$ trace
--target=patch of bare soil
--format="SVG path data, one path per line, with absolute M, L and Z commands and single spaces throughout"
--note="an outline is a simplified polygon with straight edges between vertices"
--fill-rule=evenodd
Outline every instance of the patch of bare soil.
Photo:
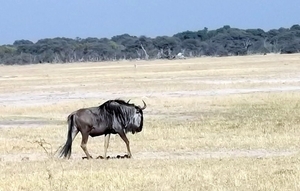
M 21 120 L 16 119 L 12 120 L 0 120 L 0 128 L 8 128 L 21 127 L 25 128 L 35 127 L 39 127 L 43 125 L 48 125 L 61 123 L 61 121 L 55 120 Z
M 123 97 L 125 95 L 128 97 L 163 97 L 167 97 L 204 96 L 215 96 L 235 94 L 245 94 L 261 92 L 279 92 L 300 91 L 300 86 L 281 86 L 277 87 L 251 88 L 240 88 L 230 89 L 210 90 L 188 91 L 177 91 L 155 92 L 140 92 L 142 93 L 136 92 L 135 93 L 129 92 L 116 92 L 112 93 L 104 92 L 75 92 L 71 94 L 62 92 L 58 93 L 31 93 L 23 94 L 25 93 L 4 94 L 0 95 L 0 102 L 3 106 L 14 105 L 18 106 L 31 105 L 49 105 L 61 102 L 62 101 L 71 101 L 75 99 L 85 99 L 89 98 L 102 99 L 107 99 Z
M 263 79 L 249 78 L 246 79 L 242 78 L 221 79 L 209 79 L 189 80 L 190 83 L 197 83 L 214 84 L 243 84 L 241 83 L 254 84 L 265 83 L 270 84 L 279 83 L 283 84 L 288 83 L 296 83 L 300 82 L 300 78 L 298 77 L 293 77 L 288 78 L 267 78 Z

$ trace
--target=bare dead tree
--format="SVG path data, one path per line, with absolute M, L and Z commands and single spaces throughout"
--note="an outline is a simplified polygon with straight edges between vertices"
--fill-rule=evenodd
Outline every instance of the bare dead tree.
M 272 48 L 270 43 L 266 41 L 269 39 L 265 38 L 264 41 L 264 48 L 268 50 L 270 52 L 272 52 Z
M 77 60 L 77 55 L 76 51 L 73 51 L 73 61 L 76 62 Z
M 244 47 L 247 52 L 248 55 L 248 53 L 249 47 L 252 46 L 252 41 L 251 43 L 250 39 L 247 38 L 247 39 L 243 41 L 243 43 Z
M 59 57 L 59 56 L 56 52 L 54 58 L 53 62 L 56 63 L 61 63 L 62 61 Z
M 170 48 L 168 48 L 168 57 L 171 57 L 172 52 Z
M 149 59 L 149 55 L 148 55 L 146 50 L 145 49 L 142 44 L 140 45 L 142 49 L 144 52 L 145 56 L 145 60 L 148 60 Z
M 281 50 L 278 43 L 278 39 L 274 40 L 271 44 L 273 45 L 273 50 L 276 54 L 277 53 L 281 52 Z
M 158 50 L 157 57 L 157 59 L 159 59 L 163 58 L 164 52 L 163 54 L 163 49 L 159 49 L 161 50 Z

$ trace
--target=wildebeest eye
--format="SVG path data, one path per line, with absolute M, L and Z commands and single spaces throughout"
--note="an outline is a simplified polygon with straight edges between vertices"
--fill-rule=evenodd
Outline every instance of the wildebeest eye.
M 135 108 L 136 110 L 136 114 L 141 113 L 141 112 L 140 108 Z

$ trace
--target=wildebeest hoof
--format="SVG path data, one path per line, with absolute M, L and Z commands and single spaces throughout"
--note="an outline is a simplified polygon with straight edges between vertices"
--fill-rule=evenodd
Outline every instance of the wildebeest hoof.
M 124 158 L 131 158 L 131 155 L 126 154 L 125 153 Z
M 100 155 L 95 159 L 104 159 L 104 157 Z
M 106 158 L 100 155 L 101 156 L 99 156 L 95 159 L 109 159 L 110 157 L 111 156 L 107 156 Z
M 100 155 L 95 159 L 109 159 L 110 157 L 111 156 L 107 156 L 106 158 Z
M 86 160 L 93 159 L 93 157 L 91 156 L 89 157 L 91 158 L 86 157 L 82 157 L 82 159 L 88 159 Z

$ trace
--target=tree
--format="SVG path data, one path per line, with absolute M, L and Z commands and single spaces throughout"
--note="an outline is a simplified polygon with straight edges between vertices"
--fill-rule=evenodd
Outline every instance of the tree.
M 179 53 L 185 57 L 192 57 L 205 55 L 214 56 L 240 55 L 272 52 L 279 53 L 294 53 L 299 52 L 300 36 L 300 25 L 296 24 L 288 28 L 273 29 L 265 32 L 261 29 L 248 29 L 244 30 L 225 25 L 223 27 L 213 30 L 208 30 L 205 26 L 202 30 L 194 31 L 185 31 L 177 33 L 172 36 L 158 36 L 154 38 L 143 36 L 132 36 L 128 34 L 117 35 L 110 38 L 82 38 L 76 37 L 75 39 L 59 37 L 57 38 L 47 38 L 41 39 L 34 43 L 28 40 L 17 40 L 11 45 L 6 45 L 0 46 L 0 64 L 18 64 L 41 63 L 45 62 L 54 63 L 97 61 L 101 61 L 127 59 L 173 59 Z

